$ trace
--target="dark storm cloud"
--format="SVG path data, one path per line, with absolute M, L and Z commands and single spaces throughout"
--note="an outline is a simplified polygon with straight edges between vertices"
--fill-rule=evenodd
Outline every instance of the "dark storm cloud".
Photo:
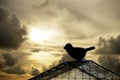
M 114 54 L 120 54 L 120 36 L 119 34 L 116 38 L 112 37 L 111 38 L 107 40 L 101 37 L 99 39 L 98 46 L 98 50 L 97 48 L 96 53 L 107 55 Z
M 19 66 L 17 66 L 13 68 L 9 68 L 5 70 L 3 71 L 10 74 L 25 74 L 27 72 Z
M 23 69 L 21 64 L 17 64 L 20 62 L 21 62 L 23 61 L 18 59 L 22 57 L 19 56 L 19 58 L 14 55 L 10 53 L 4 53 L 0 55 L 1 59 L 0 60 L 0 71 L 10 74 L 25 74 L 27 71 L 24 69 Z M 16 55 L 18 55 L 17 53 Z M 24 56 L 26 55 L 22 55 Z M 24 57 L 24 58 L 25 58 L 26 57 Z
M 5 8 L 0 6 L 0 22 L 5 20 L 8 16 L 9 14 L 8 10 Z
M 118 37 L 112 37 L 108 39 L 105 39 L 102 37 L 99 38 L 98 47 L 97 51 L 96 49 L 96 54 L 99 54 L 100 56 L 98 59 L 99 63 L 104 66 L 112 70 L 113 71 L 120 73 L 119 66 L 120 68 L 120 58 L 119 57 L 120 51 L 119 47 L 120 49 L 120 35 L 116 36 Z
M 8 4 L 7 0 L 0 0 L 0 5 L 5 6 Z
M 0 70 L 4 68 L 5 67 L 4 63 L 5 62 L 0 60 Z
M 32 67 L 32 69 L 30 73 L 30 74 L 34 76 L 40 74 L 40 71 L 36 68 Z
M 120 73 L 120 68 L 119 70 L 120 66 L 120 60 L 118 56 L 100 56 L 98 60 L 99 62 L 100 63 L 104 66 L 115 72 Z
M 19 21 L 15 15 L 11 15 L 8 10 L 8 9 L 5 8 L 0 6 L 0 48 L 3 48 L 16 49 L 20 46 L 25 39 L 24 37 L 27 33 L 25 27 L 21 28 L 20 22 Z
M 7 77 L 4 75 L 0 75 L 0 79 L 3 78 Z
M 14 66 L 16 64 L 17 60 L 15 57 L 12 57 L 14 56 L 8 53 L 4 53 L 3 55 L 2 53 L 3 58 L 5 61 L 5 65 L 13 67 L 11 66 Z

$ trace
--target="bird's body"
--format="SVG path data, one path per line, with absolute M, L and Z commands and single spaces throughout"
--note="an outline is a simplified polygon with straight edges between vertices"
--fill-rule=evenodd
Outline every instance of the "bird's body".
M 69 43 L 70 44 L 66 44 L 64 48 L 68 53 L 71 57 L 78 61 L 81 61 L 85 56 L 87 51 L 95 49 L 95 47 L 83 48 L 78 47 L 74 47 Z

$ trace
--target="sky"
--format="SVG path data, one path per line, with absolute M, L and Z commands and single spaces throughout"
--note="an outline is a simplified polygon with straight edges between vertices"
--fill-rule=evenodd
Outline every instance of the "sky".
M 86 58 L 94 61 L 116 72 L 120 73 L 119 67 L 120 65 L 120 59 L 119 57 L 120 53 L 119 49 L 120 45 L 120 32 L 119 34 L 120 28 L 120 8 L 119 10 L 120 4 L 119 6 L 120 1 L 118 0 L 0 0 L 0 80 L 25 80 L 30 78 L 57 65 L 66 61 L 70 61 L 73 60 L 66 52 L 63 48 L 64 47 L 66 43 L 71 43 L 76 47 L 84 47 L 84 48 L 92 46 L 96 46 L 96 50 L 87 53 Z M 110 65 L 113 64 L 115 65 Z

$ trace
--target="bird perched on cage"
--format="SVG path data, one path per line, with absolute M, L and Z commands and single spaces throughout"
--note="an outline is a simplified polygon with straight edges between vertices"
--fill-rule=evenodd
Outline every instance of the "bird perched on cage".
M 71 57 L 78 61 L 81 61 L 85 56 L 88 50 L 89 51 L 95 49 L 95 46 L 90 47 L 86 48 L 74 47 L 73 48 L 72 44 L 68 43 L 64 46 L 64 48 L 68 53 Z

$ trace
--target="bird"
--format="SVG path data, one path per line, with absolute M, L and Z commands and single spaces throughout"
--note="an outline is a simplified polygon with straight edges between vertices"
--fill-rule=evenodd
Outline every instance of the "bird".
M 85 56 L 88 50 L 89 51 L 95 49 L 95 46 L 90 47 L 86 48 L 77 47 L 73 47 L 71 43 L 67 43 L 64 47 L 64 48 L 70 56 L 74 59 L 78 61 L 82 61 L 82 60 Z

